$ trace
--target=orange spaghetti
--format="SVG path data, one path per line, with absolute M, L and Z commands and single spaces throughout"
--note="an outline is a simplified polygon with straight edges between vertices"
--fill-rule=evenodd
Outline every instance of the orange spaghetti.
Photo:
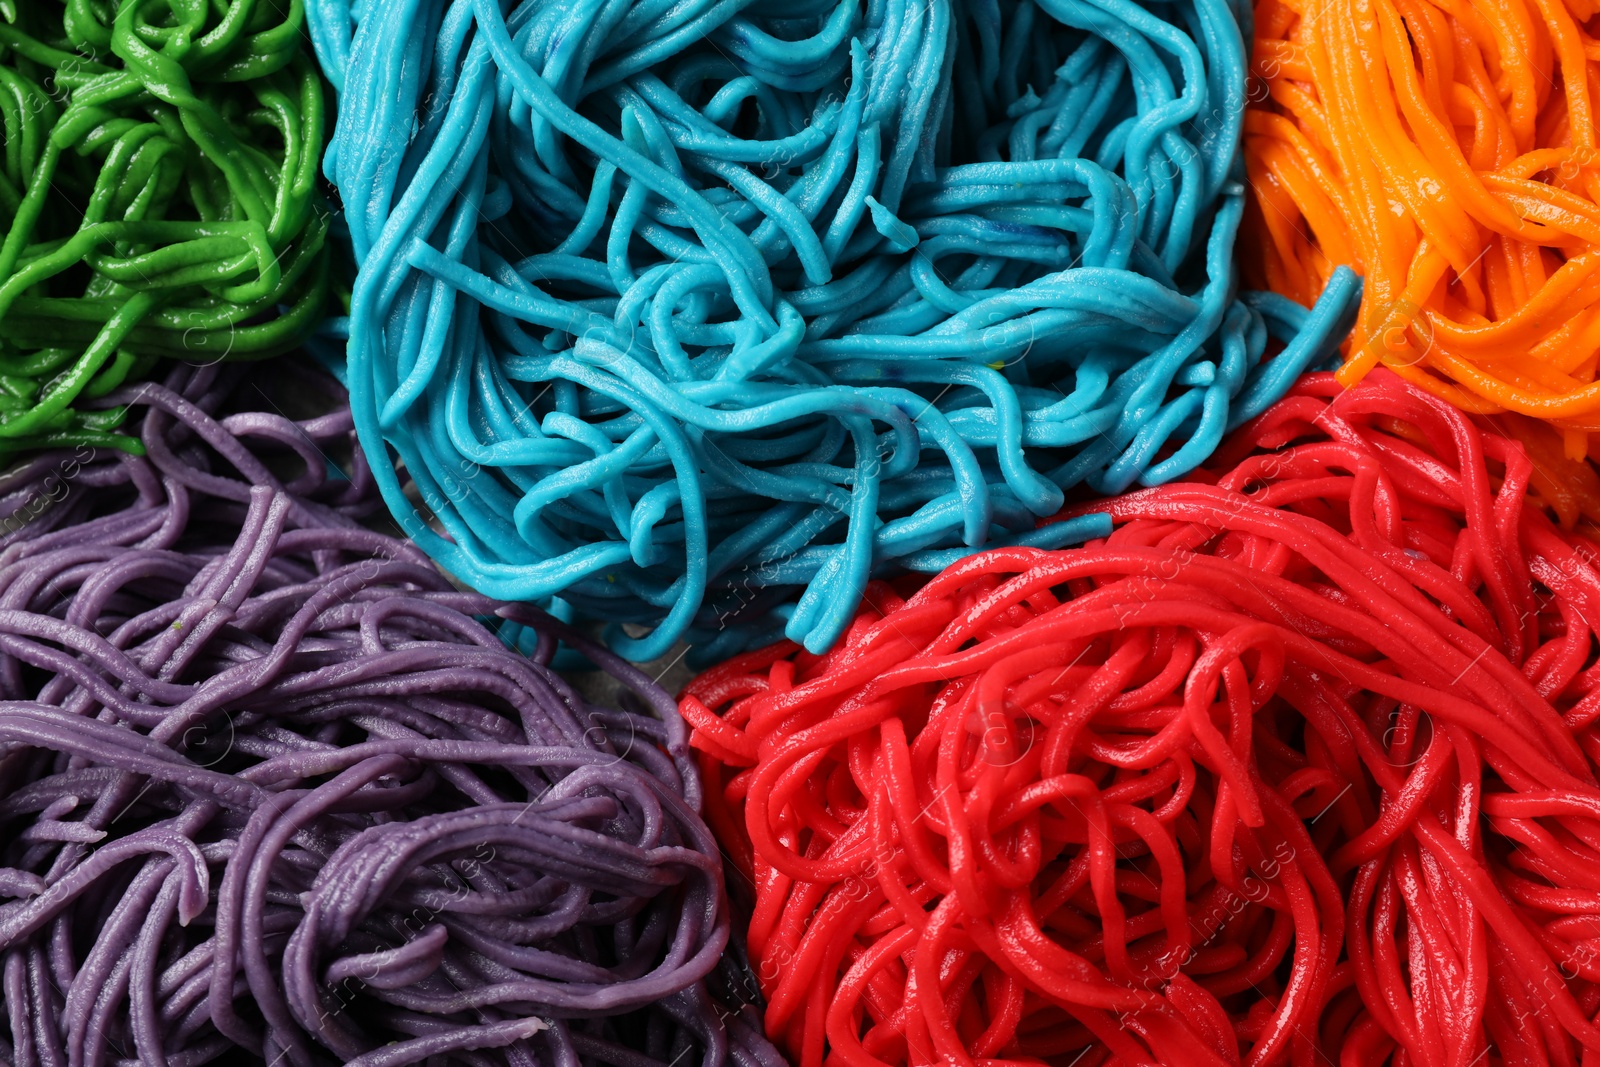
M 1256 42 L 1244 140 L 1257 241 L 1244 241 L 1246 279 L 1310 305 L 1336 265 L 1347 264 L 1366 276 L 1363 304 L 1339 377 L 1350 385 L 1380 363 L 1472 413 L 1519 413 L 1549 423 L 1559 436 L 1558 455 L 1600 458 L 1600 301 L 1600 154 L 1596 147 L 1595 108 L 1600 82 L 1600 5 L 1593 0 L 1506 0 L 1492 5 L 1453 0 L 1262 0 L 1256 7 Z M 1526 439 L 1541 430 L 1514 418 L 1502 428 Z

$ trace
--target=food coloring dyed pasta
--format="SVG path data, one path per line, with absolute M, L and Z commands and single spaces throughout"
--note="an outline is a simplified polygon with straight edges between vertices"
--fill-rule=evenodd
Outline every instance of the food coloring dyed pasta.
M 363 447 L 402 465 L 420 489 L 420 507 L 383 462 L 379 485 L 405 532 L 461 580 L 504 600 L 558 598 L 581 616 L 613 623 L 609 643 L 632 659 L 658 657 L 685 636 L 713 655 L 777 612 L 789 636 L 821 651 L 841 634 L 872 574 L 934 570 L 986 544 L 1067 545 L 1101 528 L 1099 520 L 1035 530 L 1080 483 L 1102 492 L 1170 480 L 1201 463 L 1227 429 L 1259 413 L 1342 338 L 1358 282 L 1341 273 L 1312 312 L 1274 295 L 1238 293 L 1232 251 L 1244 204 L 1239 153 L 1249 9 L 1220 0 L 1189 0 L 1146 7 L 1128 0 L 691 2 L 422 0 L 385 4 L 311 0 L 307 17 L 341 112 L 324 169 L 340 190 L 358 269 L 349 319 L 348 377 Z

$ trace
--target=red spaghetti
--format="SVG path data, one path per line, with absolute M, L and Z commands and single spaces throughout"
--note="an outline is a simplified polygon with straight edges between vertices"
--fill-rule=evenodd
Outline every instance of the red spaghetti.
M 876 583 L 845 641 L 821 658 L 782 644 L 734 660 L 695 679 L 682 701 L 708 778 L 710 820 L 755 888 L 748 947 L 766 998 L 766 1026 L 800 1067 L 1012 1063 L 1450 1067 L 1600 1063 L 1600 762 L 1599 552 L 1529 503 L 1533 465 L 1522 445 L 1482 431 L 1449 405 L 1381 371 L 1342 395 L 1329 375 L 1315 375 L 1233 438 L 1202 482 L 1170 485 L 1101 503 L 1118 525 L 1107 540 L 1067 551 L 998 550 L 961 562 L 916 590 Z

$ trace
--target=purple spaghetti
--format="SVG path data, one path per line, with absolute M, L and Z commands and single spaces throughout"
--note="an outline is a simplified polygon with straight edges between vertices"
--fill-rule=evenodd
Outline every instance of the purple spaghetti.
M 719 851 L 699 814 L 700 789 L 673 700 L 643 674 L 536 610 L 458 591 L 412 545 L 358 525 L 376 501 L 345 410 L 297 422 L 278 412 L 222 415 L 237 371 L 182 368 L 165 382 L 127 389 L 104 402 L 142 410 L 143 456 L 51 453 L 0 477 L 0 949 L 0 1057 L 12 1065 L 193 1067 L 209 1062 L 390 1067 L 401 1064 L 782 1067 L 749 1010 L 730 1008 L 729 918 Z M 594 706 L 548 666 L 559 640 L 577 647 L 626 687 L 618 707 Z M 509 650 L 494 630 L 507 619 L 539 635 L 532 657 Z

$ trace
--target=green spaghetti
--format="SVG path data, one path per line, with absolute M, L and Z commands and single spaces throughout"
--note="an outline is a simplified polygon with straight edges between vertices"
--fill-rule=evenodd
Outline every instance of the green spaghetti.
M 137 449 L 135 440 L 115 433 L 123 412 L 93 403 L 124 382 L 145 375 L 160 358 L 251 359 L 274 355 L 297 346 L 319 322 L 328 289 L 327 213 L 316 183 L 325 125 L 323 88 L 306 44 L 302 0 L 0 0 L 0 332 L 0 456 L 39 447 L 85 444 Z

